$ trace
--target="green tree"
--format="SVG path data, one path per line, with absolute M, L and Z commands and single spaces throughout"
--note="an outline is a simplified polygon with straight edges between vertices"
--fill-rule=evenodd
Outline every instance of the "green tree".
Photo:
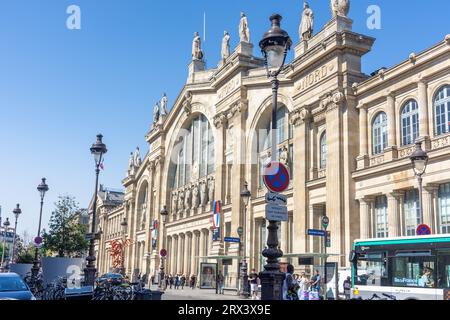
M 66 195 L 64 196 L 60 196 L 58 202 L 55 203 L 55 209 L 52 214 L 49 224 L 49 231 L 43 231 L 43 250 L 45 253 L 59 257 L 81 257 L 87 249 L 89 244 L 85 237 L 87 230 L 87 226 L 81 225 L 76 217 L 80 210 L 74 197 Z

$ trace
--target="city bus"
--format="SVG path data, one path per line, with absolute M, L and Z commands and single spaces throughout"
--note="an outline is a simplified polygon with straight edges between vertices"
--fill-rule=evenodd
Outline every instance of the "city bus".
M 356 240 L 349 258 L 352 265 L 352 298 L 366 300 L 450 300 L 450 234 L 436 235 L 392 238 L 361 240 Z

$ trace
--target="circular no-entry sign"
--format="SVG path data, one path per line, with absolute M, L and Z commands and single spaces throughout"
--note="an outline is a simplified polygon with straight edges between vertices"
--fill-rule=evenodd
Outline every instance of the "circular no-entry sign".
M 422 224 L 418 226 L 416 232 L 417 235 L 431 235 L 431 230 L 429 226 L 425 224 Z
M 160 256 L 162 257 L 166 257 L 167 255 L 167 251 L 165 249 L 161 249 L 160 252 Z
M 285 165 L 278 162 L 272 162 L 268 165 L 267 165 L 264 171 L 264 182 L 267 188 L 271 191 L 275 193 L 281 193 L 285 191 L 289 186 L 290 179 L 288 170 Z
M 34 245 L 36 248 L 40 248 L 42 246 L 43 238 L 41 237 L 38 237 L 34 238 Z

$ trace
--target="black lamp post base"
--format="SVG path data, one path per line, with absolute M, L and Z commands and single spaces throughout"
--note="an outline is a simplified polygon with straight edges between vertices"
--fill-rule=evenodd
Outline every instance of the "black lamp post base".
M 262 271 L 259 275 L 261 282 L 261 300 L 271 301 L 276 300 L 283 300 L 283 282 L 285 279 L 285 274 L 279 271 Z
M 96 273 L 97 271 L 95 267 L 92 267 L 88 266 L 84 269 L 85 275 L 85 279 L 84 281 L 86 286 L 94 286 L 96 277 Z

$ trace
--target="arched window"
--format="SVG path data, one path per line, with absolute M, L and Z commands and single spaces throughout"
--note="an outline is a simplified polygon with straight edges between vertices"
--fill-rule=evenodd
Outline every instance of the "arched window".
M 326 135 L 326 131 L 324 131 L 321 136 L 320 141 L 320 169 L 324 169 L 326 168 L 327 160 L 327 143 L 326 139 L 327 139 Z
M 201 114 L 197 114 L 187 126 L 183 128 L 181 137 L 175 147 L 177 154 L 174 158 L 175 163 L 171 174 L 173 188 L 179 188 L 191 182 L 204 177 L 214 172 L 214 141 L 213 130 L 206 117 Z
M 284 106 L 280 106 L 277 110 L 277 137 L 278 157 L 282 162 L 281 158 L 285 158 L 287 152 L 287 164 L 290 171 L 290 175 L 292 179 L 293 167 L 293 129 L 288 120 L 288 109 Z M 270 162 L 271 142 L 272 127 L 271 114 L 265 114 L 269 116 L 258 126 L 258 140 L 259 174 L 259 186 L 261 187 L 264 185 L 262 177 L 265 166 Z
M 377 116 L 373 122 L 372 128 L 372 132 L 373 154 L 375 155 L 380 154 L 384 152 L 388 145 L 388 136 L 387 121 L 387 117 L 385 113 L 381 111 Z
M 375 199 L 375 213 L 374 222 L 375 220 L 374 233 L 376 238 L 384 238 L 388 237 L 388 229 L 387 206 L 387 197 L 385 196 L 380 196 Z
M 409 100 L 403 107 L 401 113 L 401 123 L 402 141 L 402 145 L 406 145 L 413 144 L 419 135 L 419 108 L 417 102 L 414 100 Z
M 434 101 L 434 105 L 436 121 L 436 135 L 441 135 L 450 132 L 450 85 L 446 85 L 439 90 L 435 97 Z

